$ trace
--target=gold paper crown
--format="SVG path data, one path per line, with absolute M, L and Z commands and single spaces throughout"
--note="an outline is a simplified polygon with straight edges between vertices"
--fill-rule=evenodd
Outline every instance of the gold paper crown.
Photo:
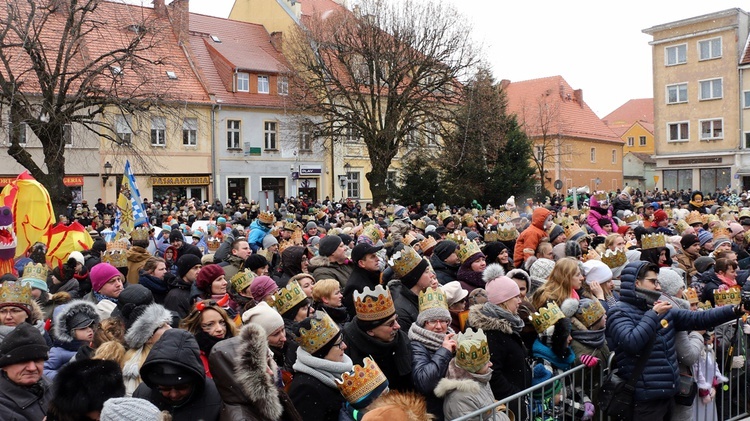
M 682 220 L 677 221 L 675 225 L 675 228 L 678 233 L 678 234 L 682 235 L 685 231 L 685 230 L 689 228 L 689 224 L 684 220 L 680 219 Z
M 442 289 L 438 287 L 434 288 L 430 287 L 419 293 L 419 311 L 420 313 L 426 310 L 434 308 L 448 310 L 448 306 L 446 297 Z
M 465 232 L 462 230 L 457 230 L 453 232 L 446 234 L 446 240 L 452 241 L 460 245 L 461 244 L 465 241 L 467 241 L 467 237 Z
M 512 217 L 512 212 L 508 211 L 502 211 L 504 212 L 500 212 L 497 214 L 497 218 L 500 223 L 510 222 L 513 216 Z
M 639 217 L 637 214 L 633 213 L 631 214 L 630 214 L 626 217 L 624 219 L 625 222 L 629 224 L 638 222 L 639 218 Z
M 490 354 L 486 336 L 481 328 L 475 331 L 468 327 L 465 333 L 459 333 L 457 337 L 456 365 L 470 372 L 474 373 L 482 369 L 490 361 Z
M 33 300 L 31 286 L 27 283 L 9 281 L 0 284 L 0 304 L 8 303 L 21 304 L 31 309 Z
M 23 268 L 23 274 L 21 278 L 22 281 L 28 279 L 36 279 L 46 283 L 47 281 L 49 270 L 47 266 L 43 264 L 39 263 L 35 264 L 29 263 Z
M 295 231 L 299 229 L 300 229 L 299 224 L 295 221 L 288 221 L 284 223 L 283 229 L 289 231 Z
M 614 251 L 607 249 L 601 256 L 601 261 L 607 265 L 611 269 L 619 267 L 623 265 L 627 262 L 627 257 L 625 251 L 618 249 Z
M 127 251 L 128 246 L 127 242 L 123 241 L 113 241 L 106 244 L 106 251 L 123 251 L 121 252 Z
M 257 254 L 264 257 L 269 263 L 269 265 L 272 261 L 274 254 L 272 251 L 264 249 L 258 249 L 256 253 Z
M 606 311 L 599 301 L 600 300 L 594 299 L 587 301 L 585 307 L 582 307 L 581 312 L 575 314 L 575 317 L 587 328 L 591 327 L 594 324 L 606 314 Z
M 466 262 L 470 258 L 476 254 L 481 252 L 481 250 L 476 242 L 467 240 L 459 244 L 456 253 L 462 263 Z
M 705 225 L 709 225 L 711 223 L 715 221 L 719 221 L 719 219 L 717 215 L 711 214 L 702 214 L 701 216 L 703 224 Z
M 366 226 L 363 230 L 362 235 L 371 239 L 373 243 L 377 243 L 380 240 L 382 240 L 382 232 L 377 224 L 371 224 Z
M 217 238 L 211 238 L 206 241 L 208 249 L 211 252 L 215 252 L 220 247 L 221 243 L 221 241 Z
M 422 219 L 417 219 L 412 222 L 413 226 L 423 231 L 425 230 L 427 225 L 425 221 Z
M 662 247 L 666 247 L 666 235 L 659 233 L 653 234 L 648 234 L 641 237 L 642 250 L 651 249 Z
M 700 302 L 697 292 L 695 288 L 689 287 L 691 288 L 687 288 L 684 292 L 685 297 L 684 298 L 691 304 L 695 304 Z
M 566 225 L 563 226 L 565 235 L 568 240 L 577 239 L 581 234 L 585 234 L 579 225 L 571 219 L 566 221 Z
M 278 290 L 273 296 L 273 304 L 279 314 L 283 315 L 301 302 L 308 298 L 297 281 L 290 281 L 285 287 Z
M 101 261 L 108 263 L 115 267 L 119 268 L 127 266 L 127 243 L 120 241 L 114 241 L 107 244 L 107 249 L 101 256 Z
M 464 214 L 462 218 L 462 222 L 465 226 L 472 227 L 476 225 L 473 214 Z
M 414 236 L 408 233 L 402 238 L 402 242 L 406 245 L 412 246 L 417 240 Z
M 498 232 L 494 231 L 486 230 L 484 236 L 484 240 L 486 243 L 499 241 L 499 239 Z
M 373 290 L 366 286 L 361 293 L 354 291 L 354 305 L 358 320 L 369 321 L 379 321 L 391 317 L 395 312 L 395 307 L 389 289 L 377 284 Z
M 395 213 L 395 206 L 393 205 L 388 205 L 386 208 L 386 213 L 387 215 L 391 215 Z
M 750 218 L 750 209 L 746 208 L 744 208 L 739 212 L 738 219 L 746 218 Z
M 734 286 L 726 290 L 721 291 L 718 289 L 714 290 L 714 301 L 717 307 L 727 305 L 738 305 L 741 301 L 741 290 L 739 286 Z
M 339 334 L 340 330 L 337 324 L 331 319 L 329 315 L 322 311 L 317 311 L 314 317 L 310 317 L 310 329 L 300 328 L 299 335 L 296 339 L 297 344 L 310 354 L 315 353 L 332 340 Z
M 279 242 L 279 253 L 280 255 L 288 248 L 295 245 L 291 240 L 283 240 Z
M 423 253 L 429 252 L 429 250 L 434 248 L 437 244 L 436 240 L 431 236 L 425 236 L 427 237 L 423 240 L 419 242 L 419 246 Z
M 230 282 L 235 292 L 239 294 L 243 292 L 247 288 L 251 285 L 256 275 L 252 271 L 248 270 L 240 271 L 231 278 Z
M 498 236 L 498 241 L 511 241 L 517 239 L 519 235 L 519 233 L 514 224 L 510 223 L 505 223 L 498 226 L 497 230 Z
M 272 212 L 264 211 L 258 215 L 258 219 L 261 223 L 268 224 L 268 225 L 273 224 L 275 220 L 275 217 Z
M 608 194 L 604 192 L 600 192 L 595 194 L 595 199 L 596 197 L 597 201 L 604 201 L 609 199 Z
M 709 310 L 713 308 L 713 307 L 710 301 L 709 300 L 705 300 L 707 301 L 700 303 L 699 301 L 698 305 L 698 309 L 701 310 Z
M 543 333 L 550 327 L 554 326 L 556 322 L 565 318 L 565 316 L 556 303 L 552 301 L 547 303 L 546 308 L 542 307 L 539 311 L 532 314 L 531 319 L 533 325 L 537 333 Z
M 449 210 L 446 210 L 441 212 L 437 215 L 439 220 L 442 221 L 451 216 L 451 214 Z
M 718 238 L 731 238 L 732 236 L 731 231 L 725 223 L 720 222 L 715 225 L 711 227 L 711 232 L 715 241 Z
M 422 257 L 410 246 L 404 246 L 402 250 L 395 253 L 389 261 L 390 265 L 393 269 L 395 277 L 399 279 L 407 275 L 419 265 L 422 261 Z
M 301 230 L 295 230 L 290 238 L 290 242 L 291 241 L 296 245 L 302 245 L 303 239 L 303 235 Z
M 370 357 L 365 357 L 362 365 L 354 365 L 352 371 L 348 373 L 343 373 L 341 379 L 335 379 L 337 387 L 344 398 L 351 403 L 355 403 L 366 397 L 384 383 L 387 382 L 387 378 L 379 367 Z
M 149 228 L 143 227 L 137 227 L 130 233 L 131 239 L 131 240 L 135 241 L 144 240 L 148 240 L 149 238 L 150 232 Z
M 644 203 L 640 201 L 634 204 L 634 209 L 636 210 L 644 207 Z

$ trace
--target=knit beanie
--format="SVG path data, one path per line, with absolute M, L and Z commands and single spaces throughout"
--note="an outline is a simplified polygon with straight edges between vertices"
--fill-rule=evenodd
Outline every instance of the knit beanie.
M 160 410 L 153 404 L 147 400 L 138 398 L 111 398 L 105 402 L 100 413 L 100 421 L 159 421 L 162 419 Z
M 533 281 L 535 279 L 545 283 L 555 266 L 555 262 L 552 260 L 544 258 L 539 258 L 533 263 L 529 269 L 529 274 Z
M 278 245 L 278 241 L 272 234 L 268 234 L 263 238 L 262 243 L 262 248 L 266 250 L 267 250 L 274 245 Z
M 458 243 L 451 241 L 440 241 L 435 247 L 433 253 L 436 254 L 441 261 L 445 261 L 451 254 L 455 252 L 458 247 Z
M 564 232 L 563 228 L 559 225 L 555 224 L 549 234 L 550 243 L 551 242 L 555 241 L 560 235 L 564 233 Z M 601 226 L 601 221 L 600 224 Z
M 217 224 L 221 224 L 224 223 L 224 225 L 227 221 L 225 217 L 221 217 L 217 218 Z
M 109 281 L 116 276 L 122 276 L 119 270 L 110 264 L 105 262 L 94 265 L 90 272 L 90 278 L 92 286 L 93 291 L 97 292 Z
M 198 257 L 190 253 L 184 255 L 179 257 L 176 263 L 179 278 L 182 278 L 194 267 L 201 264 L 201 259 Z
M 342 242 L 341 238 L 335 235 L 327 235 L 321 239 L 318 248 L 320 257 L 321 256 L 327 257 L 332 255 L 336 250 Z
M 210 264 L 202 267 L 196 278 L 195 284 L 198 289 L 205 292 L 210 293 L 212 283 L 221 276 L 225 275 L 225 272 L 223 268 L 217 264 Z
M 184 237 L 181 231 L 173 229 L 170 234 L 170 243 L 175 243 L 176 241 L 180 241 L 184 242 Z
M 587 261 L 582 264 L 583 270 L 583 274 L 588 284 L 591 284 L 595 282 L 599 283 L 603 283 L 607 282 L 613 278 L 612 270 L 604 263 L 599 260 L 592 260 Z
M 484 286 L 487 293 L 488 301 L 497 305 L 505 302 L 519 295 L 520 295 L 520 290 L 516 282 L 506 276 L 501 276 L 492 280 L 491 280 Z
M 245 261 L 245 268 L 250 270 L 250 271 L 254 272 L 259 269 L 269 265 L 268 260 L 262 255 L 257 254 L 249 255 Z
M 418 264 L 409 272 L 405 275 L 400 277 L 399 279 L 404 286 L 411 288 L 415 286 L 424 273 L 430 266 L 429 262 L 423 257 Z
M 305 226 L 305 232 L 306 232 L 314 228 L 317 229 L 318 227 L 315 221 L 309 221 Z
M 84 264 L 84 257 L 81 252 L 78 251 L 74 251 L 69 254 L 68 259 L 73 258 L 77 263 Z
M 683 235 L 680 241 L 680 244 L 683 250 L 685 250 L 694 244 L 699 243 L 700 243 L 698 236 L 694 234 L 685 234 L 687 235 Z
M 710 232 L 706 230 L 702 230 L 698 233 L 698 237 L 701 247 L 702 247 L 707 243 L 712 240 L 713 240 L 713 234 Z
M 718 237 L 714 239 L 714 249 L 717 249 L 720 245 L 728 243 L 732 242 L 731 241 L 728 237 Z
M 113 312 L 112 316 L 118 316 L 124 307 L 130 305 L 134 306 L 148 305 L 154 302 L 153 292 L 141 284 L 129 284 L 120 294 L 118 297 L 117 308 L 121 311 Z
M 503 251 L 509 248 L 501 242 L 497 241 L 495 242 L 491 242 L 486 245 L 482 250 L 485 256 L 486 256 L 486 260 L 487 264 L 495 263 L 497 262 L 497 258 Z M 509 250 L 510 255 L 511 254 Z
M 710 269 L 715 263 L 715 261 L 713 258 L 706 256 L 701 256 L 696 259 L 693 264 L 698 273 L 703 273 Z
M 242 314 L 242 320 L 244 324 L 253 323 L 257 324 L 263 327 L 267 334 L 271 334 L 285 325 L 282 317 L 275 309 L 271 307 L 265 302 L 260 302 L 255 306 Z
M 0 343 L 0 367 L 4 367 L 13 364 L 40 359 L 48 359 L 49 349 L 44 338 L 37 328 L 29 324 L 24 322 L 15 327 Z
M 685 283 L 679 274 L 673 270 L 665 267 L 666 268 L 661 268 L 658 274 L 658 281 L 661 287 L 661 291 L 665 294 L 672 297 L 676 295 L 679 289 L 686 287 Z
M 250 291 L 253 298 L 256 302 L 261 302 L 263 298 L 278 291 L 278 286 L 273 279 L 268 276 L 257 276 L 253 281 L 250 287 Z

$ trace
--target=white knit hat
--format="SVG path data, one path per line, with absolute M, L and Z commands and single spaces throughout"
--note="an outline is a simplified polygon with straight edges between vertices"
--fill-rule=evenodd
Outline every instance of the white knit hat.
M 100 414 L 100 421 L 158 421 L 162 419 L 161 412 L 155 405 L 145 399 L 135 398 L 109 398 L 104 404 Z
M 262 301 L 252 308 L 246 311 L 242 315 L 242 319 L 244 324 L 253 323 L 261 325 L 269 335 L 285 325 L 282 317 L 275 309 L 270 307 L 266 302 Z
M 595 282 L 599 283 L 603 283 L 607 282 L 613 278 L 613 272 L 606 264 L 599 260 L 590 259 L 582 264 L 583 270 L 583 274 L 588 284 L 591 284 Z

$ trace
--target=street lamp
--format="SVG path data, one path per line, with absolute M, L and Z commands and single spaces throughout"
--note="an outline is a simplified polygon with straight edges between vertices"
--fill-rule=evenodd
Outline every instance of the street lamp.
M 106 186 L 106 183 L 110 176 L 112 171 L 113 166 L 112 165 L 108 160 L 104 165 L 104 174 L 102 175 L 103 185 L 104 186 Z
M 343 199 L 345 194 L 345 190 L 347 186 L 347 175 L 343 174 L 338 176 L 341 190 L 342 190 L 342 199 Z

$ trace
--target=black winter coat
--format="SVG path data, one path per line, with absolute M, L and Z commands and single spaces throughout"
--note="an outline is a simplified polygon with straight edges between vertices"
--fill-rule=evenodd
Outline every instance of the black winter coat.
M 398 322 L 402 331 L 408 333 L 411 326 L 416 321 L 419 314 L 419 307 L 418 296 L 398 280 L 389 282 L 388 287 L 391 293 L 398 318 Z
M 357 265 L 353 265 L 353 269 L 342 292 L 343 298 L 342 302 L 345 308 L 346 307 L 350 317 L 353 318 L 356 314 L 353 297 L 354 292 L 361 293 L 366 286 L 373 290 L 380 282 L 380 272 L 373 272 L 363 269 Z
M 448 265 L 443 261 L 434 253 L 430 258 L 430 262 L 433 269 L 440 284 L 443 285 L 447 284 L 449 282 L 457 280 L 458 266 L 453 267 Z
M 434 391 L 439 381 L 445 377 L 450 362 L 453 357 L 452 353 L 443 347 L 438 348 L 435 352 L 430 351 L 425 345 L 412 339 L 411 345 L 413 365 L 412 368 L 412 378 L 416 391 L 425 396 L 427 404 L 427 412 L 436 416 L 438 421 L 443 419 L 443 399 L 439 398 L 435 395 Z
M 327 386 L 317 379 L 305 373 L 297 372 L 290 386 L 288 394 L 294 406 L 305 421 L 337 421 L 339 413 L 345 400 L 339 390 Z
M 174 282 L 170 285 L 171 289 L 167 294 L 164 300 L 164 307 L 169 310 L 177 313 L 180 319 L 184 319 L 190 312 L 192 307 L 191 296 L 191 290 L 192 284 L 187 283 L 179 278 L 175 278 Z

